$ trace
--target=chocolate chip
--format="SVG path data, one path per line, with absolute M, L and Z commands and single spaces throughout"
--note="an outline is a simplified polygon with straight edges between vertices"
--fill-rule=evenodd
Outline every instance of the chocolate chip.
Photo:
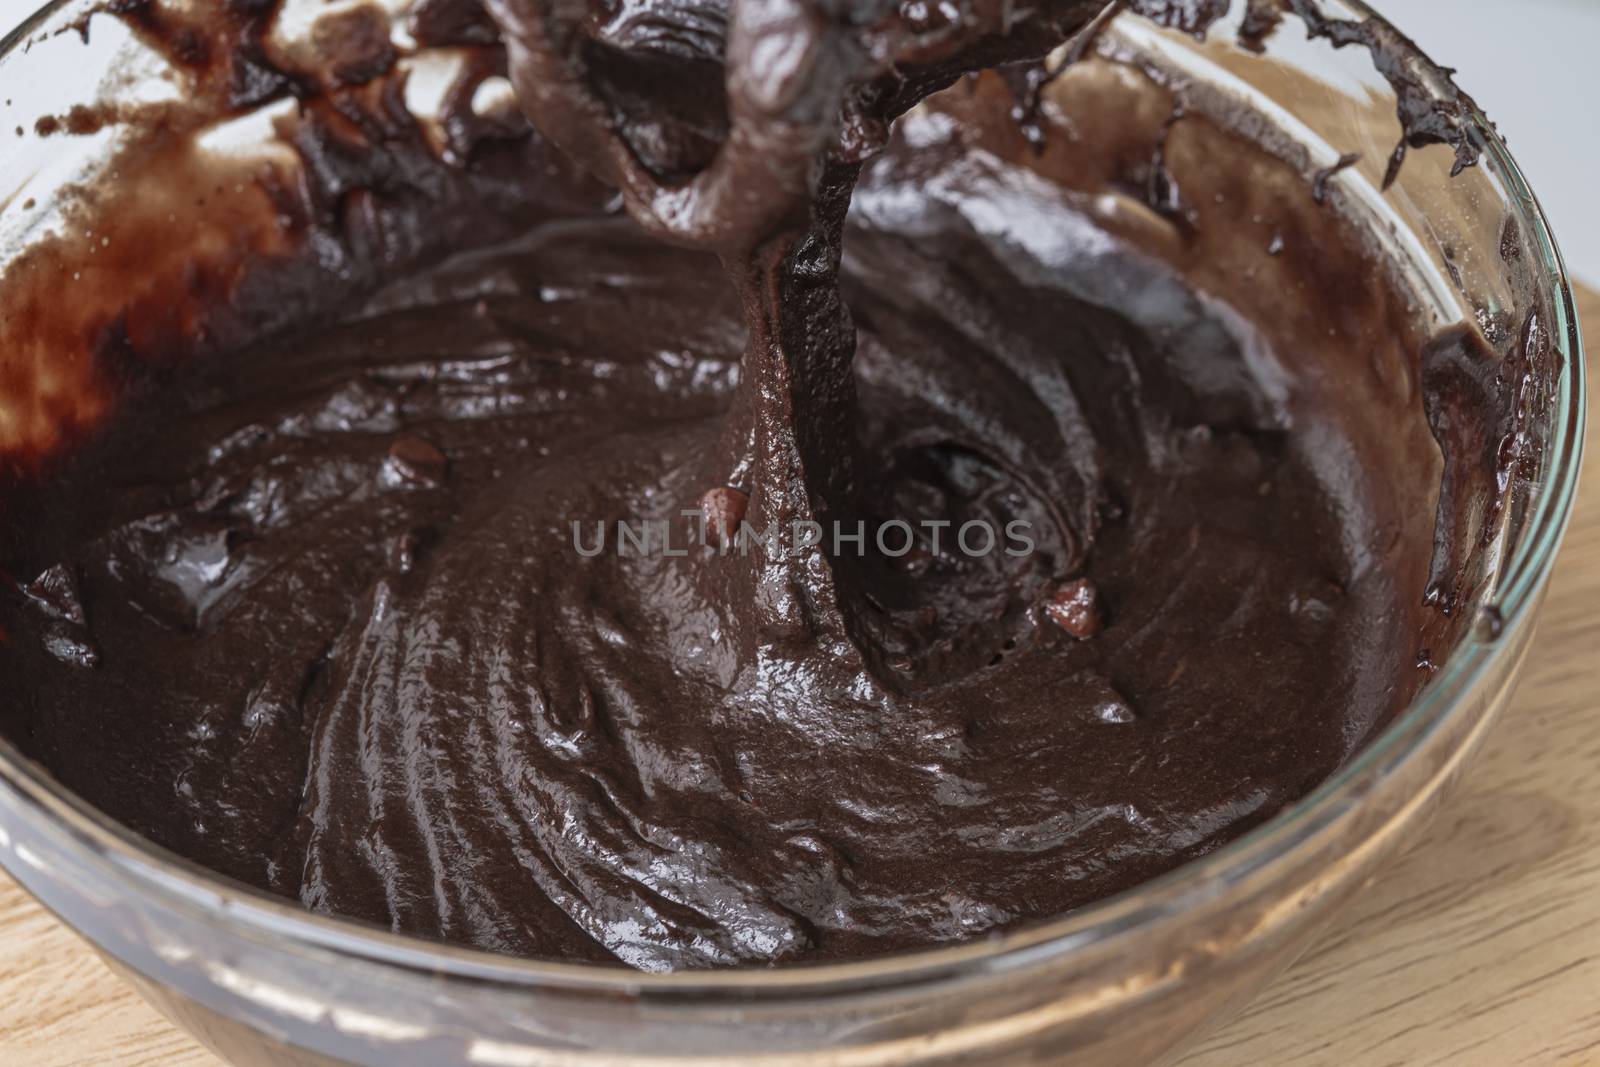
M 87 625 L 75 577 L 65 564 L 56 564 L 42 572 L 22 590 L 25 596 L 48 617 L 81 626 Z
M 732 544 L 744 519 L 748 505 L 748 495 L 739 490 L 729 487 L 718 487 L 707 491 L 699 500 L 699 507 L 705 519 L 705 535 L 708 543 L 720 547 L 726 547 Z
M 1103 626 L 1097 589 L 1089 579 L 1080 578 L 1061 585 L 1045 605 L 1044 610 L 1049 619 L 1077 640 L 1087 640 L 1097 635 Z
M 45 650 L 59 661 L 76 667 L 91 668 L 98 664 L 98 653 L 90 638 L 84 609 L 75 576 L 66 564 L 56 564 L 42 572 L 31 582 L 20 589 L 30 603 L 45 619 L 40 639 Z
M 436 487 L 443 484 L 449 463 L 442 452 L 432 444 L 418 437 L 406 436 L 398 439 L 390 446 L 383 470 L 384 483 L 393 486 L 404 484 L 426 487 Z

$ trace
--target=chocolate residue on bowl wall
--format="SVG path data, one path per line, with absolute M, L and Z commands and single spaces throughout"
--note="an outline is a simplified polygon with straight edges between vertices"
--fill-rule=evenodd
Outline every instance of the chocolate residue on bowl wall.
M 113 185 L 84 190 L 79 212 L 102 229 L 41 242 L 10 266 L 1 299 L 9 471 L 0 615 L 5 732 L 76 791 L 163 846 L 319 910 L 510 953 L 661 969 L 850 958 L 959 940 L 1069 911 L 1211 850 L 1301 798 L 1409 702 L 1458 635 L 1509 469 L 1530 461 L 1524 403 L 1547 362 L 1537 320 L 1506 359 L 1470 329 L 1433 338 L 1334 192 L 1152 75 L 1081 50 L 1017 124 L 1015 85 L 1039 92 L 1040 78 L 964 73 L 1039 58 L 1096 19 L 1102 4 L 1061 0 L 1020 21 L 984 0 L 954 19 L 921 5 L 811 6 L 623 3 L 578 23 L 538 0 L 430 3 L 410 13 L 410 34 L 463 59 L 437 120 L 406 109 L 408 62 L 367 8 L 346 9 L 296 49 L 275 40 L 271 4 L 184 19 L 148 2 L 117 9 L 193 81 L 184 103 L 135 121 Z M 1400 93 L 1405 145 L 1447 142 L 1469 163 L 1465 98 L 1423 86 L 1409 41 L 1290 3 L 1313 35 L 1369 47 Z M 222 162 L 195 147 L 197 130 L 287 97 L 280 159 Z M 1129 0 L 1128 10 L 1193 34 L 1207 31 L 1230 5 Z M 740 521 L 757 530 L 817 528 L 823 543 L 728 550 Z M 473 106 L 506 73 L 533 123 Z M 603 544 L 618 519 L 663 531 L 655 552 Z M 1245 43 L 1260 45 L 1278 20 L 1251 4 Z M 53 298 L 70 266 L 84 287 L 69 309 Z M 168 230 L 184 201 L 203 206 L 185 231 Z
M 399 65 L 356 82 L 321 71 L 319 61 L 344 70 L 348 54 L 324 31 L 318 53 L 281 52 L 269 43 L 274 5 L 221 5 L 203 16 L 175 14 L 160 5 L 139 2 L 109 8 L 170 61 L 184 92 L 175 103 L 81 105 L 56 122 L 64 131 L 79 112 L 118 128 L 124 138 L 101 180 L 61 191 L 61 226 L 6 262 L 0 291 L 0 477 L 35 472 L 59 449 L 92 433 L 150 370 L 237 346 L 242 341 L 342 306 L 400 271 L 461 246 L 509 237 L 540 221 L 540 212 L 600 203 L 607 195 L 531 133 L 520 116 L 473 110 L 474 92 L 505 69 L 500 48 L 484 45 L 455 49 L 458 69 L 437 121 L 418 119 L 404 104 L 409 71 Z M 205 135 L 284 100 L 296 105 L 276 118 L 277 153 L 232 154 L 206 146 Z

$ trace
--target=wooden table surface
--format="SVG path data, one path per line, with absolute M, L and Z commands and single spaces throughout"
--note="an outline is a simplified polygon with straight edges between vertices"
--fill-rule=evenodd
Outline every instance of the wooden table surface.
M 1236 1067 L 1240 1064 L 1346 1067 L 1443 1064 L 1459 1067 L 1600 1063 L 1600 581 L 1600 467 L 1588 463 L 1576 519 L 1552 584 L 1537 643 L 1514 701 L 1462 788 L 1418 845 L 1386 870 L 1376 886 L 1356 901 L 1298 964 L 1265 991 L 1232 1023 L 1203 1041 L 1181 1067 Z M 218 1067 L 218 1061 L 174 1029 L 108 972 L 88 948 L 0 873 L 0 1064 L 15 1067 Z M 1581 299 L 1593 367 L 1600 366 L 1600 296 Z

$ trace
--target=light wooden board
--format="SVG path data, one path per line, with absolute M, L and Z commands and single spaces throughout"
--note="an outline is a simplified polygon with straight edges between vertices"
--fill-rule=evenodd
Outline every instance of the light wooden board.
M 1600 464 L 1588 463 L 1578 514 L 1552 585 L 1537 644 L 1514 702 L 1463 786 L 1419 843 L 1350 908 L 1301 962 L 1259 996 L 1239 1019 L 1202 1042 L 1182 1067 L 1237 1067 L 1241 1064 L 1328 1067 L 1447 1064 L 1458 1067 L 1600 1063 Z M 0 1063 L 12 1067 L 218 1067 L 217 1060 L 176 1031 L 108 972 L 88 948 L 0 874 Z M 1600 296 L 1586 295 L 1582 302 L 1593 366 L 1600 367 Z

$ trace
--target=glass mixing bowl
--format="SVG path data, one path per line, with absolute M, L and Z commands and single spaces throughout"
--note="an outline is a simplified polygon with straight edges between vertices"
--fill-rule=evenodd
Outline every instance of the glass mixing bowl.
M 0 740 L 0 863 L 174 1021 L 239 1067 L 324 1064 L 526 1067 L 675 1063 L 856 1065 L 1062 1062 L 1123 1065 L 1158 1060 L 1238 1007 L 1297 954 L 1439 804 L 1507 700 L 1533 636 L 1536 613 L 1571 509 L 1583 436 L 1583 360 L 1569 286 L 1544 215 L 1492 125 L 1473 115 L 1483 163 L 1452 179 L 1447 150 L 1416 151 L 1388 195 L 1376 186 L 1397 133 L 1392 97 L 1364 55 L 1302 40 L 1291 20 L 1262 57 L 1239 49 L 1225 26 L 1203 44 L 1124 18 L 1100 47 L 1185 86 L 1188 97 L 1248 100 L 1260 120 L 1246 133 L 1311 173 L 1355 149 L 1368 161 L 1337 179 L 1344 209 L 1361 222 L 1401 270 L 1433 324 L 1467 321 L 1493 339 L 1530 323 L 1560 373 L 1527 399 L 1527 429 L 1541 446 L 1537 471 L 1514 485 L 1474 604 L 1475 622 L 1413 706 L 1313 795 L 1230 845 L 1139 888 L 1048 923 L 960 946 L 852 964 L 669 975 L 516 960 L 408 938 L 319 915 L 212 875 L 134 836 L 63 789 L 40 767 Z M 136 46 L 96 22 L 89 44 L 68 32 L 94 6 L 87 0 L 61 0 L 15 29 L 0 48 L 0 93 L 19 132 L 0 164 L 0 266 L 40 239 L 39 208 L 59 185 L 108 157 L 109 135 L 43 138 L 28 131 L 35 118 L 106 90 L 129 94 Z M 1324 0 L 1329 15 L 1371 16 L 1361 3 Z

